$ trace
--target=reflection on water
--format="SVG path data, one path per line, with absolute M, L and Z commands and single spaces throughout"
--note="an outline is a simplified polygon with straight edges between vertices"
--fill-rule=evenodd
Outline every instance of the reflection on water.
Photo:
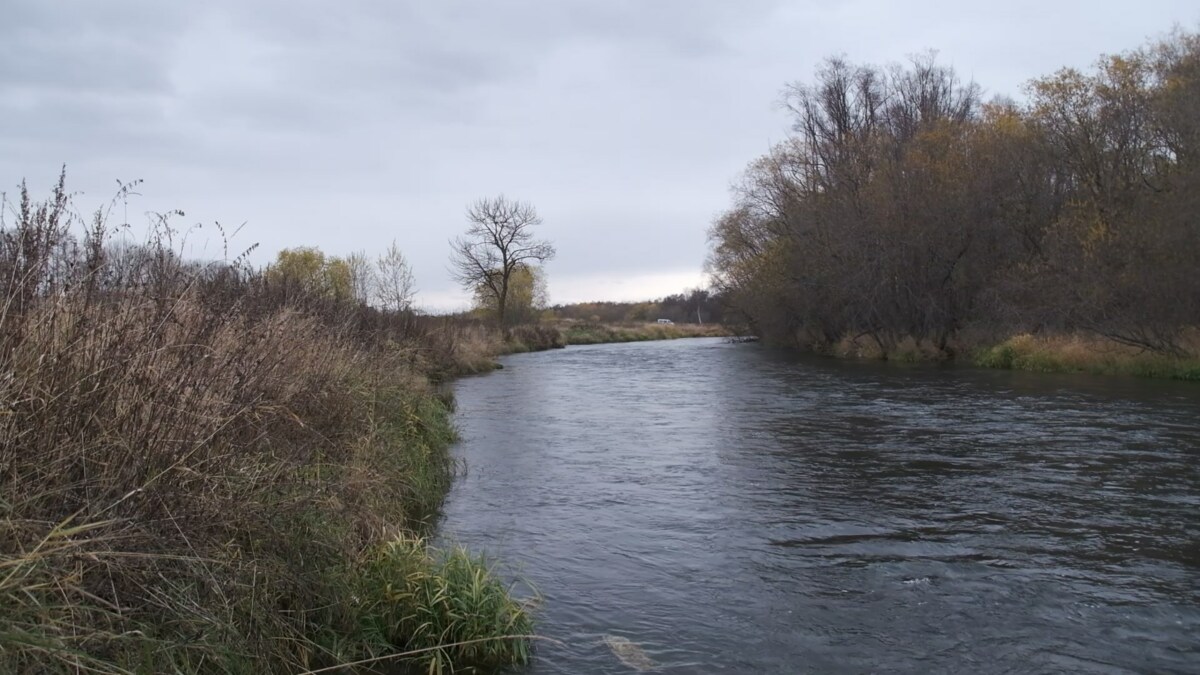
M 443 534 L 502 560 L 546 595 L 538 628 L 566 645 L 542 645 L 531 673 L 629 673 L 604 637 L 626 638 L 664 673 L 923 672 L 1198 672 L 1200 665 L 1200 389 L 1195 384 L 841 362 L 704 339 L 587 347 L 508 357 L 505 370 L 457 383 L 460 454 L 469 468 L 448 499 Z

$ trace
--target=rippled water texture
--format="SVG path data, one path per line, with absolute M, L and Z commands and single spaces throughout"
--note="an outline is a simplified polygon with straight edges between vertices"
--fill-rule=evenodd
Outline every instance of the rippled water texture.
M 1070 672 L 1119 673 L 1200 672 L 1200 389 L 1195 384 L 839 362 L 707 339 L 587 347 L 508 357 L 505 370 L 457 383 L 460 454 L 469 467 L 447 502 L 443 535 L 491 554 L 542 591 L 539 631 L 565 644 L 543 644 L 529 673 L 634 673 L 611 647 L 625 638 L 662 673 Z

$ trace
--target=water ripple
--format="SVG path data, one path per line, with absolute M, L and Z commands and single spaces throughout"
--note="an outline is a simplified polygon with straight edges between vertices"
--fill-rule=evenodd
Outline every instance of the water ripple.
M 605 644 L 605 635 L 630 639 L 665 673 L 1058 672 L 1122 673 L 1196 672 L 1200 651 L 1200 387 L 1179 383 L 837 362 L 707 339 L 577 348 L 507 358 L 505 370 L 457 383 L 460 454 L 471 467 L 447 500 L 444 535 L 495 555 L 546 595 L 539 628 L 566 646 L 542 646 L 530 673 L 630 673 Z

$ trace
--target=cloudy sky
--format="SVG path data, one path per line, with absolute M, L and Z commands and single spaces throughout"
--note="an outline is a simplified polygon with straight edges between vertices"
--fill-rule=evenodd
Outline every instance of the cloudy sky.
M 10 192 L 23 178 L 42 196 L 63 163 L 80 211 L 90 211 L 111 199 L 118 180 L 145 179 L 127 215 L 136 226 L 148 211 L 184 210 L 180 224 L 245 225 L 232 243 L 235 250 L 258 243 L 253 260 L 266 264 L 280 248 L 309 245 L 333 254 L 380 251 L 396 239 L 414 264 L 422 307 L 451 310 L 467 304 L 447 273 L 448 239 L 464 230 L 465 205 L 477 197 L 502 193 L 534 203 L 545 220 L 541 233 L 557 245 L 558 255 L 548 268 L 552 302 L 650 298 L 701 284 L 708 225 L 729 201 L 728 187 L 746 163 L 786 135 L 788 120 L 775 104 L 785 83 L 808 79 L 823 57 L 841 54 L 856 62 L 887 63 L 930 49 L 990 93 L 1020 97 L 1023 82 L 1065 66 L 1087 67 L 1100 53 L 1131 49 L 1179 24 L 1191 30 L 1200 26 L 1196 0 L 1089 1 L 691 0 L 256 1 L 6 0 L 0 28 L 0 189 Z M 197 255 L 219 256 L 211 225 L 191 235 Z

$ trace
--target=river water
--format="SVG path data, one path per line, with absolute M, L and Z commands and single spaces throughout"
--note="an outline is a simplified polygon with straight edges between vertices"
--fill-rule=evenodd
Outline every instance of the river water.
M 542 593 L 538 632 L 560 642 L 541 644 L 529 673 L 629 673 L 651 661 L 660 673 L 1078 672 L 1095 673 L 1200 672 L 1200 386 L 1189 383 L 849 362 L 802 356 L 712 338 L 586 347 L 507 357 L 502 371 L 457 382 L 459 454 L 468 467 L 447 500 L 441 535 L 504 562 L 506 575 L 527 579 Z M 626 638 L 635 646 L 613 651 L 604 636 Z

